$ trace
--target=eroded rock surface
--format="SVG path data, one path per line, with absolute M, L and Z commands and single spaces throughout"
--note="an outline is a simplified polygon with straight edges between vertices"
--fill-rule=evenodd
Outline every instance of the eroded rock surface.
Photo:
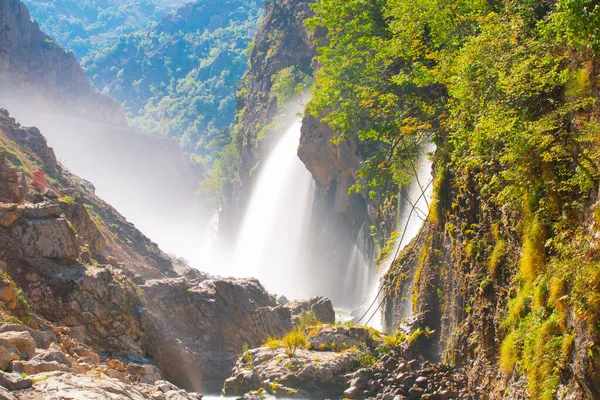
M 161 368 L 170 373 L 169 378 L 187 385 L 201 382 L 204 387 L 218 391 L 222 386 L 223 381 L 229 374 L 244 346 L 257 347 L 270 336 L 281 336 L 292 328 L 290 311 L 276 302 L 257 280 L 249 279 L 211 279 L 193 283 L 179 278 L 172 279 L 149 281 L 142 287 L 146 295 L 145 311 L 148 315 L 148 324 L 155 327 L 162 326 L 162 329 L 151 330 L 156 333 L 150 339 L 160 343 L 169 343 L 173 345 L 149 350 Z M 187 355 L 187 361 L 183 363 L 172 357 L 172 352 L 183 352 Z

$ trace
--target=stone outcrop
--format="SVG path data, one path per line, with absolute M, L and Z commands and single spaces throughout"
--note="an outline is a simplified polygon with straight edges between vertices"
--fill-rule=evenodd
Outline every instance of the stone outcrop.
M 293 301 L 285 303 L 285 307 L 289 309 L 292 317 L 292 322 L 296 325 L 300 316 L 306 312 L 311 311 L 315 316 L 321 323 L 328 324 L 332 324 L 336 322 L 335 312 L 331 301 L 327 298 L 321 296 L 317 296 L 306 300 Z
M 52 39 L 40 31 L 37 23 L 32 20 L 26 6 L 19 0 L 8 0 L 0 2 L 0 24 L 2 28 L 0 38 L 0 97 L 6 100 L 15 100 L 20 101 L 35 109 L 74 115 L 115 125 L 126 125 L 125 113 L 117 102 L 99 93 L 92 88 L 73 53 L 68 53 L 54 43 Z
M 177 341 L 180 345 L 179 349 L 173 346 L 161 348 L 150 345 L 148 350 L 162 370 L 168 372 L 167 377 L 187 387 L 191 384 L 200 384 L 207 389 L 218 390 L 222 385 L 223 381 L 229 374 L 244 346 L 257 347 L 270 336 L 280 336 L 291 329 L 291 315 L 288 309 L 280 305 L 269 295 L 258 281 L 250 279 L 210 279 L 197 282 L 190 282 L 182 278 L 148 281 L 142 288 L 145 294 L 145 311 L 148 327 L 145 332 L 157 332 L 149 337 L 150 342 L 172 343 Z M 171 357 L 172 353 L 187 354 L 185 363 Z
M 0 201 L 7 203 L 21 203 L 24 201 L 27 190 L 25 179 L 22 173 L 18 173 L 7 161 L 7 155 L 6 150 L 0 148 Z
M 15 225 L 12 229 L 12 236 L 23 245 L 24 251 L 24 255 L 28 257 L 41 257 L 72 260 L 76 258 L 79 254 L 79 246 L 74 231 L 65 218 L 53 218 L 51 219 L 36 219 L 24 221 L 22 224 Z
M 242 144 L 239 171 L 240 178 L 232 188 L 228 208 L 222 212 L 220 224 L 226 232 L 234 232 L 241 217 L 240 212 L 245 209 L 255 178 L 258 174 L 252 172 L 273 143 L 272 137 L 264 140 L 263 129 L 270 124 L 279 113 L 276 94 L 271 92 L 274 77 L 278 71 L 290 67 L 297 67 L 307 72 L 311 70 L 312 58 L 315 53 L 312 36 L 304 26 L 304 20 L 314 14 L 309 6 L 311 0 L 285 0 L 279 2 L 267 13 L 254 40 L 254 45 L 249 61 L 250 67 L 244 78 L 244 85 L 247 89 L 247 96 L 237 99 L 237 108 L 245 110 L 238 122 L 242 133 Z M 295 110 L 289 113 L 293 115 L 302 110 Z M 269 137 L 276 132 L 268 132 Z M 272 32 L 281 33 L 273 36 Z
M 223 391 L 224 395 L 240 395 L 261 390 L 280 396 L 298 398 L 340 398 L 346 388 L 346 375 L 360 368 L 360 359 L 359 348 L 374 348 L 379 342 L 373 339 L 372 334 L 368 329 L 362 327 L 324 326 L 320 328 L 306 327 L 308 337 L 306 345 L 298 349 L 290 356 L 284 348 L 269 345 L 247 351 L 237 362 L 230 378 L 226 379 Z

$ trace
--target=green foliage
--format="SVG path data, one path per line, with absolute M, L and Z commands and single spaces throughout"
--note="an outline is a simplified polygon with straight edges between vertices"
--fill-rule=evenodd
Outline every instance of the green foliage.
M 574 337 L 566 316 L 571 312 L 593 332 L 600 331 L 600 263 L 596 262 L 599 245 L 587 222 L 593 219 L 590 212 L 600 180 L 597 134 L 600 128 L 595 118 L 597 99 L 593 97 L 600 46 L 600 5 L 594 0 L 520 1 L 494 2 L 479 0 L 452 2 L 437 0 L 412 1 L 408 0 L 347 1 L 317 0 L 314 6 L 315 16 L 307 25 L 327 28 L 327 39 L 319 43 L 318 60 L 323 67 L 316 75 L 310 112 L 323 117 L 338 134 L 337 141 L 357 136 L 361 145 L 372 151 L 364 163 L 355 190 L 401 184 L 423 139 L 432 136 L 438 147 L 438 162 L 428 222 L 441 225 L 454 238 L 464 235 L 464 260 L 471 266 L 483 261 L 490 275 L 481 279 L 480 290 L 486 290 L 508 272 L 514 273 L 513 288 L 502 326 L 506 337 L 500 349 L 499 363 L 505 374 L 517 370 L 527 375 L 531 398 L 552 398 L 556 393 L 564 366 L 568 364 Z M 491 218 L 493 242 L 476 238 L 488 226 L 463 224 L 448 217 L 454 212 L 477 212 L 480 219 Z M 498 232 L 500 222 L 519 233 L 509 233 L 511 241 Z M 477 207 L 464 201 L 466 193 L 476 193 Z M 418 265 L 431 261 L 427 245 Z M 411 333 L 407 342 L 415 342 L 423 332 Z M 444 205 L 449 195 L 456 196 L 450 208 Z M 522 240 L 520 255 L 512 242 Z M 421 272 L 418 267 L 415 280 L 418 286 Z M 469 314 L 474 304 L 465 305 Z M 490 252 L 484 260 L 486 245 Z M 519 258 L 518 265 L 508 264 Z
M 187 17 L 166 16 L 158 23 L 140 31 L 122 36 L 111 46 L 89 55 L 83 62 L 84 67 L 96 86 L 118 100 L 124 105 L 131 123 L 142 131 L 156 135 L 176 138 L 184 151 L 202 155 L 210 165 L 216 153 L 222 151 L 229 142 L 236 113 L 235 99 L 237 86 L 247 68 L 248 58 L 245 51 L 258 26 L 262 11 L 261 3 L 250 0 L 235 0 L 226 2 L 198 1 L 189 5 L 184 13 Z
M 303 91 L 307 90 L 312 85 L 312 79 L 310 75 L 300 70 L 299 68 L 293 66 L 279 70 L 272 78 L 272 84 L 271 91 L 277 96 L 277 105 L 279 110 L 285 108 L 289 101 L 301 95 Z
M 308 310 L 306 311 L 305 311 L 298 317 L 297 328 L 303 331 L 309 327 L 317 326 L 321 324 L 321 322 L 316 315 L 313 310 Z
M 292 331 L 282 338 L 281 342 L 286 353 L 290 358 L 293 357 L 297 349 L 306 346 L 306 337 L 300 329 L 297 328 L 292 330 Z
M 32 16 L 40 25 L 41 29 L 52 37 L 63 47 L 74 52 L 80 60 L 91 51 L 100 49 L 108 45 L 118 36 L 140 29 L 143 25 L 157 21 L 162 17 L 179 6 L 185 4 L 186 0 L 55 0 L 51 1 L 43 0 L 24 0 Z
M 246 51 L 256 31 L 263 12 L 262 2 L 253 0 L 235 0 L 224 2 L 196 1 L 173 14 L 168 13 L 188 2 L 183 0 L 100 0 L 90 1 L 60 0 L 53 2 L 38 0 L 27 0 L 32 15 L 42 23 L 42 28 L 68 49 L 73 49 L 81 60 L 86 73 L 100 91 L 120 101 L 124 106 L 130 123 L 143 132 L 177 139 L 185 152 L 201 154 L 209 165 L 231 140 L 231 132 L 236 114 L 236 92 L 238 84 L 246 70 L 249 55 Z

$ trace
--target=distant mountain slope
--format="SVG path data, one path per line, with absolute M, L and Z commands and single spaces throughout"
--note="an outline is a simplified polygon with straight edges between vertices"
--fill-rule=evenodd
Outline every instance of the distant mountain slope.
M 149 23 L 155 22 L 168 13 L 187 2 L 189 0 L 56 0 L 52 1 L 42 0 L 27 0 L 23 2 L 28 6 L 33 18 L 39 23 L 42 30 L 47 33 L 63 47 L 74 52 L 78 59 L 85 57 L 91 51 L 97 51 L 112 43 L 120 35 L 134 32 Z
M 178 138 L 183 150 L 203 155 L 207 155 L 223 146 L 218 141 L 219 137 L 225 137 L 223 129 L 229 128 L 235 117 L 235 100 L 236 86 L 247 68 L 246 50 L 257 29 L 262 10 L 262 4 L 254 0 L 230 0 L 215 2 L 203 0 L 191 3 L 164 18 L 152 28 L 121 37 L 112 47 L 86 58 L 83 63 L 88 75 L 99 89 L 117 99 L 124 105 L 131 123 L 146 132 Z
M 0 98 L 7 98 L 11 100 L 19 100 L 36 109 L 78 116 L 114 125 L 126 125 L 125 115 L 120 105 L 113 100 L 102 95 L 94 90 L 87 80 L 73 53 L 68 53 L 55 44 L 53 40 L 43 33 L 35 22 L 31 20 L 27 7 L 19 0 L 2 0 L 0 4 L 0 26 L 2 27 L 0 35 Z

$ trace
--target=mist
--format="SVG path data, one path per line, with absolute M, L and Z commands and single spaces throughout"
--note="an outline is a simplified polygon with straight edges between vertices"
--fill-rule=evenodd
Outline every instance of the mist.
M 175 141 L 141 134 L 135 130 L 97 123 L 53 113 L 38 112 L 12 100 L 0 99 L 0 107 L 6 108 L 17 121 L 26 126 L 37 126 L 47 139 L 49 146 L 53 147 L 58 160 L 73 173 L 93 183 L 96 189 L 96 194 L 109 203 L 147 236 L 159 245 L 162 250 L 184 258 L 195 268 L 216 273 L 197 250 L 203 241 L 211 216 L 195 194 L 199 184 L 200 176 Z

